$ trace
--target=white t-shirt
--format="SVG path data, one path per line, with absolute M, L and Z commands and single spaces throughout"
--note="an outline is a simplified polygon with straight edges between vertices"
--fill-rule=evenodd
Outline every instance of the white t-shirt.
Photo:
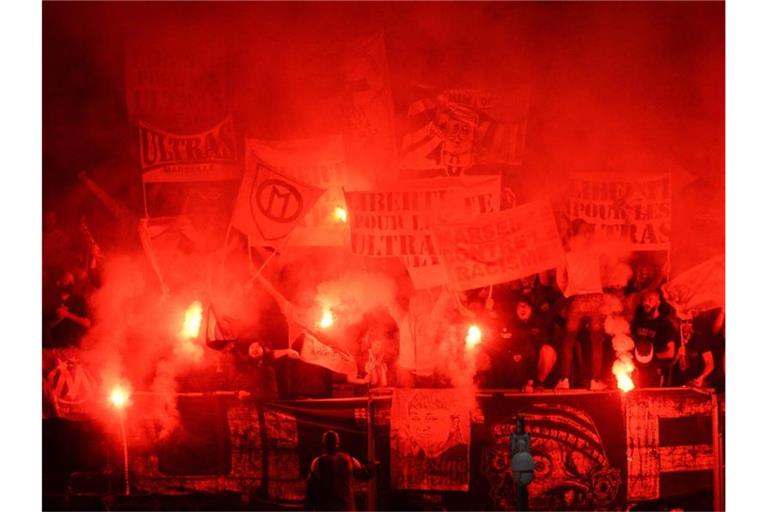
M 596 251 L 585 248 L 566 253 L 566 263 L 567 279 L 566 288 L 564 292 L 565 297 L 569 297 L 579 295 L 602 293 L 600 254 Z

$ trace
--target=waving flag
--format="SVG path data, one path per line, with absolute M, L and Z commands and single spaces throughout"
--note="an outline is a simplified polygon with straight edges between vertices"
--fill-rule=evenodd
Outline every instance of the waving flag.
M 288 235 L 305 217 L 325 190 L 302 182 L 279 173 L 268 167 L 262 162 L 257 160 L 253 166 L 249 165 L 241 185 L 233 214 L 232 225 L 239 230 L 248 235 L 253 245 L 272 245 L 285 239 Z
M 711 259 L 692 268 L 675 277 L 668 283 L 663 286 L 662 290 L 667 301 L 679 311 L 704 311 L 725 306 L 725 256 L 720 256 Z

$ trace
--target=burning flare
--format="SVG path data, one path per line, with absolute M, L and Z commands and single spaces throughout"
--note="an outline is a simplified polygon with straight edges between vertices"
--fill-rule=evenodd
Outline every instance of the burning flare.
M 186 310 L 181 336 L 186 339 L 196 339 L 199 333 L 202 321 L 203 308 L 201 302 L 195 301 Z
M 342 207 L 336 207 L 334 211 L 334 218 L 338 221 L 343 223 L 347 223 L 347 210 Z
M 630 356 L 629 358 L 626 357 L 622 357 L 614 361 L 612 371 L 616 378 L 618 388 L 624 392 L 629 392 L 635 388 L 631 375 L 635 368 Z
M 110 395 L 110 401 L 116 408 L 121 409 L 127 404 L 128 398 L 128 394 L 125 390 L 118 386 L 113 389 Z
M 329 308 L 324 308 L 321 320 L 318 323 L 319 327 L 323 328 L 327 328 L 333 325 L 334 321 L 334 317 L 332 312 Z
M 466 348 L 473 348 L 477 346 L 482 340 L 482 332 L 480 328 L 476 325 L 470 325 L 465 338 Z

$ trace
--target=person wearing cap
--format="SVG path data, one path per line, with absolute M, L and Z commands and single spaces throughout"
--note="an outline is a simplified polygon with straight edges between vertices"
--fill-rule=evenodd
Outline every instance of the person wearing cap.
M 660 293 L 656 290 L 651 290 L 644 293 L 642 301 L 642 307 L 637 310 L 631 324 L 631 331 L 632 337 L 635 342 L 634 357 L 639 376 L 639 387 L 658 387 L 664 384 L 668 384 L 666 377 L 675 361 L 676 356 L 677 334 L 673 324 L 666 315 L 662 315 L 659 309 L 661 302 Z
M 316 510 L 355 511 L 356 507 L 352 484 L 352 479 L 366 480 L 370 479 L 375 469 L 375 463 L 364 466 L 356 458 L 345 452 L 339 450 L 340 442 L 339 435 L 334 431 L 328 431 L 323 434 L 322 441 L 324 453 L 312 461 L 306 489 L 305 506 L 306 510 Z

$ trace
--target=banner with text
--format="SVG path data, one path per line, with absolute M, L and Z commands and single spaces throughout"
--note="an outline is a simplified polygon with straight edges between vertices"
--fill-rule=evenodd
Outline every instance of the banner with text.
M 564 254 L 560 238 L 550 205 L 546 202 L 535 202 L 488 215 L 472 217 L 456 223 L 436 225 L 432 228 L 439 255 L 448 273 L 452 287 L 457 290 L 468 290 L 506 282 L 563 265 Z
M 616 175 L 597 173 L 572 175 L 569 202 L 569 220 L 582 219 L 595 227 L 595 234 L 599 237 L 627 241 L 633 250 L 665 250 L 669 248 L 671 233 L 671 189 L 669 175 L 631 180 Z
M 237 149 L 234 127 L 230 117 L 210 129 L 196 134 L 183 135 L 167 132 L 141 121 L 139 123 L 140 161 L 144 183 L 205 181 L 238 180 L 241 174 L 237 159 Z
M 229 75 L 226 62 L 222 59 L 223 51 L 210 41 L 203 38 L 195 31 L 183 34 L 158 31 L 142 34 L 142 27 L 136 27 L 136 31 L 125 44 L 125 84 L 127 112 L 132 125 L 141 120 L 176 131 L 187 129 L 196 130 L 222 118 L 230 110 Z
M 458 220 L 468 215 L 480 215 L 499 211 L 500 197 L 500 177 L 483 177 L 440 178 L 399 182 L 396 186 L 374 191 L 344 191 L 349 211 L 351 247 L 353 253 L 373 257 L 402 257 L 417 290 L 447 284 L 447 275 L 438 258 L 436 248 L 430 230 L 431 225 Z
M 333 136 L 324 138 L 278 141 L 267 141 L 255 139 L 246 139 L 246 168 L 254 168 L 258 161 L 262 161 L 275 170 L 287 176 L 327 190 L 311 210 L 297 225 L 289 241 L 290 245 L 325 246 L 343 246 L 349 238 L 345 215 L 346 209 L 342 187 L 347 181 L 343 142 L 340 136 Z

